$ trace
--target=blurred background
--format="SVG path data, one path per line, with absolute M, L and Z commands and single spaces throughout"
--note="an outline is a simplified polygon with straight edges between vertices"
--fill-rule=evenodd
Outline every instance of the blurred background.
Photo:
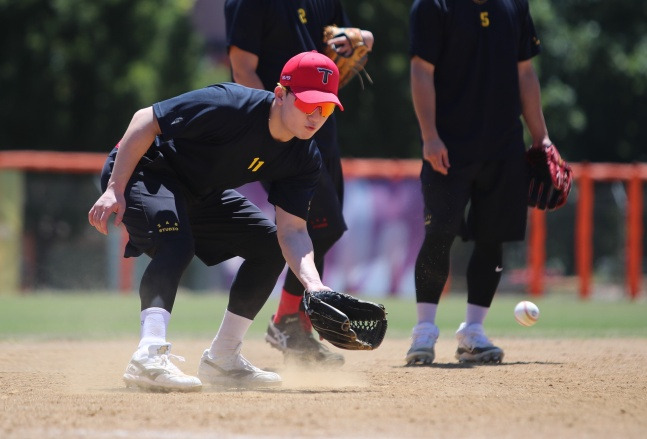
M 106 153 L 119 140 L 135 110 L 188 90 L 231 79 L 225 44 L 223 0 L 0 0 L 0 151 L 31 150 Z M 647 2 L 632 0 L 529 0 L 531 10 L 544 51 L 534 61 L 542 86 L 544 111 L 551 137 L 569 162 L 629 164 L 647 162 Z M 43 290 L 116 290 L 120 288 L 122 241 L 118 230 L 106 238 L 88 225 L 87 212 L 99 195 L 98 174 L 2 169 L 0 162 L 0 292 L 33 292 Z M 408 44 L 408 15 L 412 0 L 341 0 L 354 25 L 373 31 L 376 42 L 366 67 L 374 82 L 363 89 L 357 79 L 339 92 L 347 110 L 338 116 L 344 158 L 420 160 L 419 134 L 410 96 Z M 328 256 L 325 280 L 332 288 L 372 295 L 413 296 L 413 264 L 422 236 L 422 205 L 416 173 L 395 178 L 362 178 L 348 174 L 345 206 L 349 230 Z M 614 178 L 595 183 L 591 255 L 596 295 L 625 295 L 627 228 L 627 182 Z M 575 220 L 580 187 L 576 185 L 566 206 L 547 215 L 545 290 L 549 292 L 576 292 Z M 183 287 L 196 292 L 226 291 L 239 262 L 235 260 L 208 269 L 198 262 L 191 265 L 183 280 Z M 527 292 L 527 243 L 509 244 L 501 290 L 513 293 Z M 458 241 L 453 251 L 451 289 L 461 292 L 468 246 Z M 241 189 L 271 215 L 261 188 L 253 185 Z M 146 258 L 141 256 L 136 262 L 127 289 L 136 289 Z M 645 272 L 643 232 L 637 237 L 641 251 L 640 272 Z M 644 195 L 641 188 L 638 207 L 644 225 Z

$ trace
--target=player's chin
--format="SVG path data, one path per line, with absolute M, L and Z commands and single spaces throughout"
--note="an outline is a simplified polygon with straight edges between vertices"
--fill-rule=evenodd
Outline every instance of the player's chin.
M 318 131 L 319 127 L 307 126 L 306 126 L 298 133 L 297 137 L 302 140 L 307 140 L 312 138 L 317 131 Z

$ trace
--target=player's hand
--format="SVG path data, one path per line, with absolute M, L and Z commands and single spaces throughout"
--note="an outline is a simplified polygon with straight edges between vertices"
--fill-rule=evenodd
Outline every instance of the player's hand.
M 447 149 L 443 141 L 439 138 L 434 139 L 429 141 L 424 141 L 423 146 L 423 159 L 429 162 L 434 170 L 446 176 L 450 166 Z
M 107 222 L 112 213 L 116 214 L 114 222 L 115 226 L 119 226 L 121 224 L 125 210 L 126 204 L 123 194 L 117 194 L 109 187 L 104 193 L 95 203 L 88 213 L 88 217 L 89 223 L 101 233 L 107 235 L 108 233 Z
M 326 42 L 333 50 L 340 55 L 345 56 L 350 56 L 352 52 L 352 46 L 350 40 L 345 36 L 341 36 L 339 37 L 332 38 Z

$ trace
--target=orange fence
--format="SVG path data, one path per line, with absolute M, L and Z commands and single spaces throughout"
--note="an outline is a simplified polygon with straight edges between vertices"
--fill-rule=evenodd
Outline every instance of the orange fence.
M 642 183 L 647 179 L 647 164 L 633 164 L 584 163 L 572 165 L 579 193 L 576 208 L 575 233 L 575 246 L 576 270 L 580 283 L 579 290 L 581 298 L 588 298 L 591 294 L 593 251 L 593 229 L 594 182 L 611 181 L 625 181 L 628 187 L 628 199 L 626 217 L 627 240 L 625 244 L 626 260 L 626 285 L 629 296 L 633 299 L 638 297 L 642 281 L 643 203 Z M 543 293 L 544 285 L 546 227 L 545 212 L 532 208 L 530 216 L 528 255 L 529 275 L 529 292 L 537 297 Z
M 576 265 L 577 273 L 580 280 L 580 295 L 584 298 L 590 297 L 591 289 L 593 244 L 593 224 L 594 182 L 609 181 L 624 181 L 627 185 L 627 193 L 628 197 L 626 217 L 627 240 L 625 244 L 626 260 L 626 286 L 630 297 L 634 299 L 639 295 L 642 281 L 642 263 L 643 251 L 642 247 L 644 228 L 642 215 L 643 209 L 643 183 L 647 178 L 647 163 L 624 164 L 582 163 L 573 165 L 573 169 L 577 182 L 579 193 L 577 204 L 575 235 Z M 530 286 L 532 294 L 541 294 L 541 286 L 531 282 Z M 534 270 L 543 270 L 543 261 L 538 261 Z M 539 223 L 544 222 L 540 215 L 536 214 L 532 217 Z
M 28 171 L 47 172 L 82 173 L 100 173 L 108 154 L 96 153 L 62 152 L 40 151 L 27 151 L 0 151 L 0 169 L 16 169 Z
M 593 229 L 594 182 L 622 181 L 627 184 L 628 201 L 627 206 L 627 239 L 625 244 L 626 258 L 626 285 L 629 296 L 633 299 L 639 296 L 642 282 L 642 247 L 644 228 L 643 217 L 643 183 L 647 178 L 647 163 L 631 164 L 582 163 L 572 164 L 578 191 L 576 211 L 575 240 L 576 271 L 580 282 L 579 290 L 581 298 L 588 298 L 591 294 L 593 254 Z M 102 153 L 50 152 L 46 151 L 0 151 L 0 169 L 16 169 L 41 172 L 89 173 L 99 173 L 107 155 Z M 342 159 L 345 178 L 417 178 L 420 171 L 420 161 L 415 159 L 392 160 L 388 159 Z M 546 212 L 532 209 L 529 220 L 528 252 L 529 292 L 536 297 L 543 293 L 545 272 Z M 121 270 L 121 290 L 130 290 L 129 280 L 132 272 L 132 259 L 123 259 Z

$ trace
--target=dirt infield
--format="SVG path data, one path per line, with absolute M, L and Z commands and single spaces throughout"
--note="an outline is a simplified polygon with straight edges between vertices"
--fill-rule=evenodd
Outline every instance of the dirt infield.
M 402 360 L 409 340 L 388 340 L 374 352 L 346 352 L 346 363 L 340 370 L 301 371 L 284 366 L 282 356 L 259 339 L 247 340 L 242 351 L 256 366 L 273 369 L 282 374 L 284 381 L 282 388 L 264 391 L 218 390 L 209 387 L 195 394 L 148 394 L 125 388 L 120 377 L 135 346 L 136 340 L 98 341 L 0 341 L 0 437 L 6 439 L 21 438 L 233 438 L 374 438 L 452 438 L 509 437 L 643 438 L 647 429 L 647 342 L 643 339 L 531 339 L 495 339 L 507 352 L 502 365 L 464 366 L 453 360 L 454 341 L 441 338 L 437 346 L 437 361 L 432 367 L 404 367 Z M 209 340 L 180 340 L 175 340 L 174 353 L 187 357 L 181 368 L 187 372 L 196 370 L 201 353 Z

